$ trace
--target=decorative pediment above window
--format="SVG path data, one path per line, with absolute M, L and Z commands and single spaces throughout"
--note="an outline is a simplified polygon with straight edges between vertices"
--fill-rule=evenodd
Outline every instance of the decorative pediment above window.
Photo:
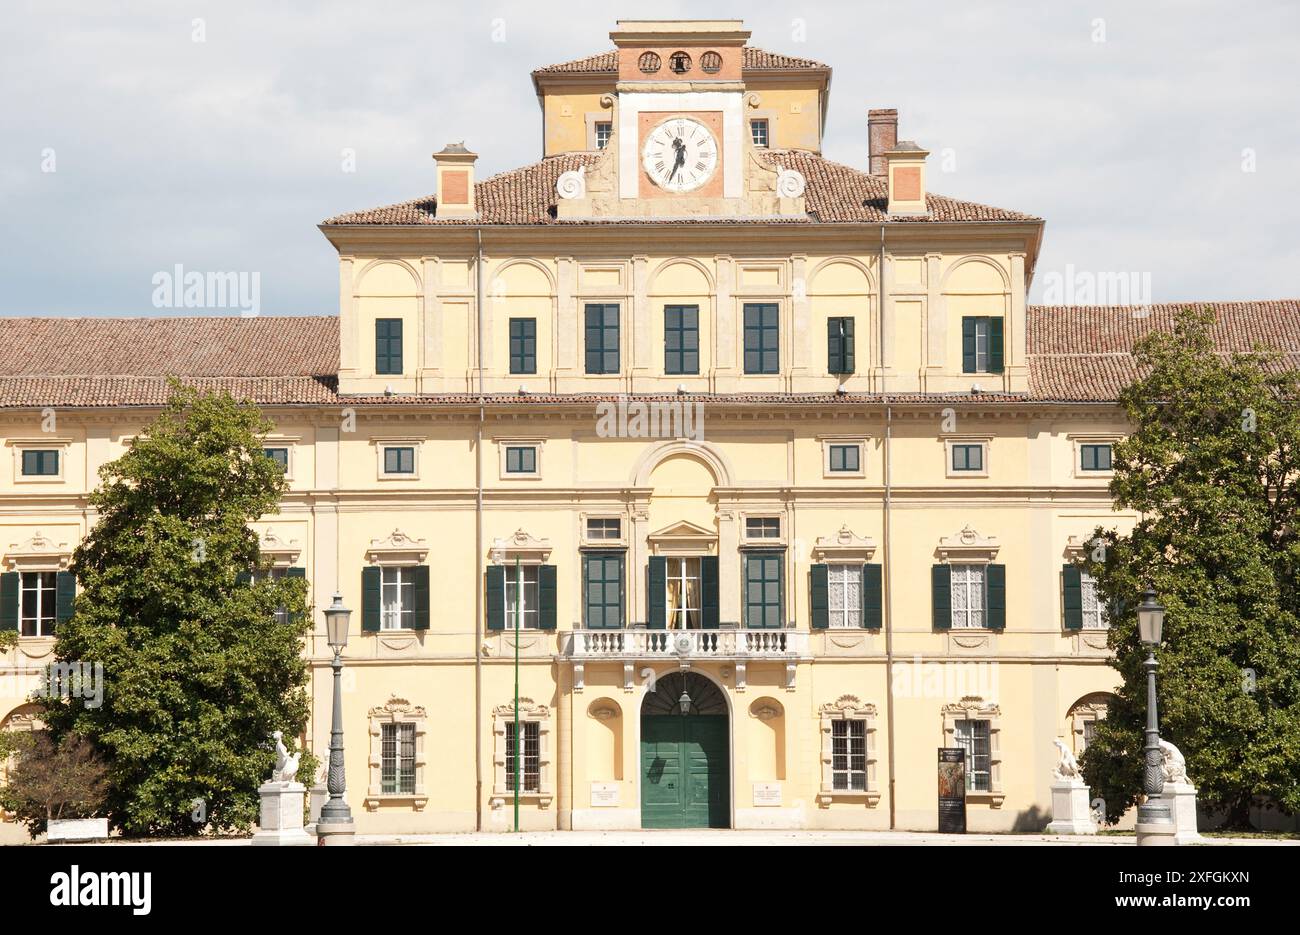
M 869 561 L 875 552 L 876 544 L 868 537 L 860 537 L 851 531 L 847 525 L 843 525 L 835 535 L 818 537 L 813 548 L 813 556 L 816 561 L 846 562 L 855 561 Z
M 286 540 L 281 538 L 272 530 L 268 529 L 261 534 L 259 547 L 262 558 L 269 561 L 276 567 L 288 567 L 297 565 L 301 553 L 301 549 L 296 540 Z
M 942 537 L 936 552 L 941 560 L 952 562 L 993 562 L 1001 546 L 996 537 L 984 537 L 968 525 L 954 536 Z
M 546 705 L 534 702 L 531 698 L 521 696 L 518 700 L 519 704 L 519 716 L 523 719 L 544 719 L 549 718 L 549 709 Z M 497 706 L 493 709 L 494 716 L 500 718 L 512 718 L 515 712 L 515 704 L 511 702 L 506 704 Z
M 649 534 L 647 538 L 652 554 L 660 555 L 671 554 L 693 554 L 710 553 L 715 551 L 718 539 L 717 533 L 687 521 L 681 521 Z
M 1092 537 L 1083 541 L 1077 536 L 1072 535 L 1068 539 L 1064 554 L 1066 560 L 1077 563 L 1091 557 L 1093 551 L 1104 545 L 1104 541 L 1098 537 Z
M 367 562 L 374 565 L 417 565 L 423 563 L 429 551 L 424 539 L 416 540 L 396 529 L 385 539 L 372 539 L 366 555 Z
M 66 542 L 55 542 L 37 531 L 30 538 L 21 543 L 11 543 L 6 553 L 4 562 L 7 569 L 11 571 L 35 570 L 66 570 L 70 564 L 72 552 Z
M 984 701 L 980 696 L 965 696 L 958 702 L 945 705 L 942 709 L 943 715 L 967 719 L 991 718 L 1000 717 L 1000 708 L 996 703 Z
M 426 710 L 421 706 L 415 705 L 408 700 L 393 694 L 384 705 L 370 708 L 368 717 L 397 721 L 418 719 L 427 717 Z
M 513 535 L 507 538 L 495 538 L 490 551 L 491 560 L 496 564 L 513 564 L 517 559 L 521 564 L 530 565 L 545 564 L 552 551 L 552 546 L 549 540 L 536 538 L 522 529 L 518 529 Z
M 878 713 L 875 705 L 863 702 L 855 696 L 846 694 L 841 696 L 836 701 L 823 704 L 818 711 L 822 717 L 873 717 Z

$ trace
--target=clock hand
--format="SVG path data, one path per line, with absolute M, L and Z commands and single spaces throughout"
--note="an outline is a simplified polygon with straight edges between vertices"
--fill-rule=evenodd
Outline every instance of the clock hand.
M 678 169 L 684 166 L 685 158 L 685 147 L 680 138 L 680 137 L 673 140 L 673 146 L 676 154 L 674 164 L 668 179 L 670 182 L 677 173 Z

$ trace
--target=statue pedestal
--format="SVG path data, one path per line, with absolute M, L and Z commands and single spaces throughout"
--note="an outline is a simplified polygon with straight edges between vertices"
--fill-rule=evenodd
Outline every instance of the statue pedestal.
M 1065 779 L 1054 782 L 1051 787 L 1052 793 L 1052 820 L 1045 830 L 1047 834 L 1096 834 L 1099 830 L 1092 817 L 1090 803 L 1090 794 L 1087 786 L 1081 779 Z
M 1172 814 L 1175 828 L 1174 841 L 1177 845 L 1186 845 L 1204 843 L 1204 839 L 1199 835 L 1197 819 L 1197 789 L 1188 782 L 1166 782 L 1160 798 L 1167 804 Z
M 261 797 L 259 826 L 250 843 L 256 846 L 313 846 L 315 841 L 303 828 L 305 786 L 296 782 L 285 782 L 271 781 L 263 784 L 258 790 Z

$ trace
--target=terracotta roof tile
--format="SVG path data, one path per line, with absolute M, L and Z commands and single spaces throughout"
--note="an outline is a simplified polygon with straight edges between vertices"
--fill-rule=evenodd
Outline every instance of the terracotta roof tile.
M 33 318 L 0 319 L 0 408 L 159 406 L 166 398 L 168 373 L 206 388 L 218 388 L 265 405 L 475 406 L 479 398 L 473 394 L 341 395 L 337 392 L 338 325 L 335 317 L 105 319 Z M 1150 314 L 1136 314 L 1132 307 L 1030 306 L 1027 311 L 1029 394 L 990 392 L 975 394 L 889 394 L 888 401 L 900 404 L 1018 405 L 1027 402 L 1114 402 L 1122 386 L 1138 374 L 1129 350 L 1135 340 L 1157 327 L 1168 331 L 1179 308 L 1209 304 L 1220 314 L 1213 335 L 1222 353 L 1269 347 L 1285 352 L 1285 363 L 1300 369 L 1300 300 L 1150 305 Z M 832 407 L 880 404 L 885 398 L 877 394 L 739 394 L 640 394 L 639 399 L 696 402 L 720 406 L 793 406 Z M 618 398 L 611 394 L 506 394 L 486 395 L 487 406 L 584 406 Z
M 741 225 L 772 224 L 907 222 L 1039 221 L 1035 216 L 928 193 L 929 214 L 913 217 L 891 217 L 886 213 L 887 193 L 885 180 L 810 152 L 798 150 L 773 150 L 762 154 L 770 165 L 794 169 L 805 175 L 807 217 L 654 218 L 559 220 L 555 219 L 555 183 L 562 172 L 596 163 L 599 153 L 566 153 L 486 179 L 475 186 L 480 219 L 437 219 L 436 200 L 432 195 L 403 203 L 336 216 L 323 222 L 325 226 L 372 225 L 558 224 L 569 225 L 724 223 Z
M 617 50 L 609 50 L 569 61 L 543 66 L 534 70 L 532 75 L 565 74 L 605 74 L 614 75 L 617 71 Z M 821 69 L 830 70 L 828 65 L 812 60 L 772 52 L 749 46 L 743 48 L 742 69 L 749 70 L 780 69 L 785 70 Z

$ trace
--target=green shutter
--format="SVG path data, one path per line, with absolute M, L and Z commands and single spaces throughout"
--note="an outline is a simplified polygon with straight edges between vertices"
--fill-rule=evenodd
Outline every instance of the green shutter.
M 950 629 L 952 617 L 951 612 L 951 577 L 949 565 L 943 564 L 937 564 L 932 566 L 932 624 L 934 629 Z
M 865 564 L 862 569 L 862 627 L 869 629 L 880 629 L 882 625 L 883 592 L 882 585 L 882 566 L 878 564 Z
M 20 572 L 4 572 L 0 577 L 0 631 L 7 630 L 18 631 L 19 612 Z
M 486 626 L 489 631 L 501 631 L 505 629 L 505 566 L 497 565 L 487 567 L 485 575 L 485 606 Z
M 701 605 L 702 627 L 706 629 L 717 629 L 719 625 L 720 608 L 719 601 L 719 560 L 717 556 L 703 556 L 701 560 Z
M 361 584 L 362 596 L 362 632 L 379 632 L 381 623 L 381 602 L 382 580 L 381 569 L 377 566 L 363 567 Z
M 1082 611 L 1081 570 L 1071 562 L 1062 566 L 1063 591 L 1064 627 L 1068 630 L 1077 630 L 1082 629 Z
M 851 374 L 855 372 L 854 335 L 854 319 L 850 317 L 843 318 L 844 326 L 843 362 L 844 368 L 842 373 Z
M 648 612 L 647 627 L 651 629 L 665 629 L 667 616 L 666 601 L 666 558 L 662 556 L 651 556 L 649 559 L 647 581 L 648 588 L 647 597 L 647 608 Z
M 306 577 L 305 568 L 294 566 L 287 568 L 285 574 L 286 578 L 301 578 L 305 580 Z M 293 619 L 297 621 L 301 619 L 301 615 L 295 614 Z
M 430 622 L 430 600 L 429 565 L 419 565 L 412 568 L 413 576 L 414 612 L 414 630 L 425 630 L 429 628 Z
M 992 317 L 988 319 L 989 325 L 989 372 L 996 373 L 1002 373 L 1004 356 L 1003 347 L 1003 319 L 999 317 Z
M 248 587 L 252 582 L 252 574 L 246 571 L 242 571 L 237 573 L 235 581 L 237 587 Z
M 1000 630 L 1005 628 L 1006 607 L 1005 600 L 1005 565 L 999 564 L 992 564 L 987 567 L 986 598 L 986 628 Z
M 972 317 L 962 317 L 962 367 L 963 373 L 976 373 L 976 319 Z
M 556 565 L 540 565 L 538 571 L 539 619 L 539 628 L 545 630 L 555 630 L 557 626 L 557 582 Z
M 74 605 L 76 594 L 76 582 L 75 575 L 69 571 L 59 571 L 56 576 L 56 624 L 61 624 L 71 619 L 74 613 Z
M 811 565 L 810 572 L 810 587 L 811 629 L 827 629 L 829 625 L 828 576 L 828 565 L 819 563 Z

